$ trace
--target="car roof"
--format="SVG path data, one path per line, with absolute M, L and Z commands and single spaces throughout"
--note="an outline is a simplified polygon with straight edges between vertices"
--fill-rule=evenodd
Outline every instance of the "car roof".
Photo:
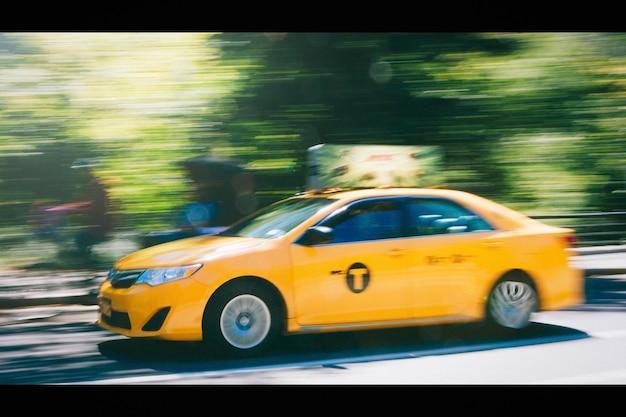
M 500 228 L 507 229 L 515 229 L 521 227 L 543 226 L 541 223 L 519 212 L 487 198 L 465 191 L 436 187 L 382 187 L 351 189 L 336 188 L 321 190 L 310 190 L 301 194 L 300 197 L 309 198 L 320 197 L 348 201 L 357 200 L 361 198 L 403 196 L 446 198 L 461 204 L 478 214 L 485 216 L 497 223 Z
M 322 197 L 336 199 L 357 199 L 366 197 L 385 196 L 422 196 L 470 198 L 475 195 L 463 191 L 450 189 L 429 187 L 425 188 L 413 187 L 388 187 L 380 186 L 382 187 L 349 189 L 341 188 L 332 188 L 321 190 L 310 190 L 301 194 L 308 197 Z

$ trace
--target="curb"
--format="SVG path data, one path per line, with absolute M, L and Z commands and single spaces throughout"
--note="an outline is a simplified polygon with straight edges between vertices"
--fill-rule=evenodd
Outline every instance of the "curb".
M 574 248 L 569 251 L 573 252 L 576 256 L 592 255 L 605 254 L 625 252 L 626 254 L 626 245 L 607 245 L 609 246 L 589 247 L 582 247 Z
M 63 305 L 79 305 L 88 306 L 97 305 L 97 290 L 93 290 L 85 294 L 63 296 L 41 297 L 9 298 L 0 297 L 0 310 L 7 310 L 21 308 L 44 306 Z M 620 268 L 600 269 L 584 269 L 584 278 L 590 278 L 596 276 L 607 276 L 626 275 L 626 268 Z
M 38 291 L 36 295 L 32 293 L 32 284 L 20 285 L 29 290 L 2 294 L 0 290 L 0 310 L 42 306 L 63 305 L 81 305 L 88 306 L 97 305 L 97 293 L 99 284 L 97 283 L 103 276 L 95 276 L 87 281 L 90 281 L 87 287 L 80 288 L 76 285 L 71 289 L 67 287 L 73 285 L 66 283 L 70 281 L 44 282 L 48 279 L 41 280 L 37 278 L 33 282 Z M 602 247 L 585 247 L 570 249 L 571 256 L 583 258 L 587 255 L 596 255 L 618 253 L 626 253 L 626 245 L 614 245 Z M 626 267 L 620 263 L 617 267 L 609 268 L 581 268 L 584 272 L 584 277 L 626 275 Z M 12 272 L 0 274 L 0 278 L 14 279 Z M 86 281 L 79 277 L 73 281 Z M 98 274 L 104 274 L 101 270 Z
M 50 297 L 28 298 L 8 298 L 0 299 L 0 310 L 28 307 L 60 305 L 97 305 L 97 294 L 90 294 L 67 296 Z
M 626 268 L 617 268 L 605 269 L 599 268 L 601 269 L 585 269 L 584 274 L 585 278 L 595 276 L 605 276 L 622 275 L 626 275 Z
M 4 269 L 0 268 L 0 310 L 4 310 L 28 307 L 63 305 L 81 305 L 88 306 L 97 304 L 97 294 L 100 283 L 105 279 L 107 271 L 57 270 L 40 270 Z

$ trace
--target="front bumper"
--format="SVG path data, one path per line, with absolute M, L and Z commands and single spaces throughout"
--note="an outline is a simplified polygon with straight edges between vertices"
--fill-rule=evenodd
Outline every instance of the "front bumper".
M 129 337 L 150 337 L 171 340 L 182 340 L 197 341 L 202 340 L 202 321 L 205 308 L 213 289 L 206 285 L 192 279 L 185 279 L 152 287 L 145 284 L 133 285 L 129 288 L 113 288 L 108 280 L 102 283 L 99 289 L 98 302 L 100 309 L 97 325 L 104 329 Z

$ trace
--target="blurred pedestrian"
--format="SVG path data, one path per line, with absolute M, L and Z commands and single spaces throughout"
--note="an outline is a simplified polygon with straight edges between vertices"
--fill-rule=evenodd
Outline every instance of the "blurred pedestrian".
M 91 253 L 93 245 L 106 241 L 113 229 L 113 224 L 110 209 L 110 201 L 108 193 L 104 185 L 93 172 L 93 164 L 87 160 L 77 160 L 71 167 L 78 170 L 82 175 L 81 193 L 78 197 L 78 201 L 48 208 L 48 212 L 57 212 L 66 217 L 71 215 L 78 226 L 78 231 L 74 236 L 74 242 L 80 255 L 87 256 Z

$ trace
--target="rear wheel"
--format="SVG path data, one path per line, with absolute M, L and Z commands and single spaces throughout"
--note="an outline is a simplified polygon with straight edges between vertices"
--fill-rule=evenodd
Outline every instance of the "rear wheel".
M 254 283 L 247 282 L 238 284 L 234 283 L 216 293 L 207 306 L 203 320 L 203 341 L 216 355 L 223 357 L 248 357 L 255 356 L 266 350 L 270 346 L 281 331 L 280 310 L 274 293 L 265 287 Z
M 490 294 L 487 305 L 487 320 L 488 324 L 501 328 L 508 329 L 521 329 L 528 326 L 532 312 L 536 311 L 538 304 L 538 298 L 535 290 L 529 280 L 519 277 L 509 276 L 503 278 L 495 285 Z

